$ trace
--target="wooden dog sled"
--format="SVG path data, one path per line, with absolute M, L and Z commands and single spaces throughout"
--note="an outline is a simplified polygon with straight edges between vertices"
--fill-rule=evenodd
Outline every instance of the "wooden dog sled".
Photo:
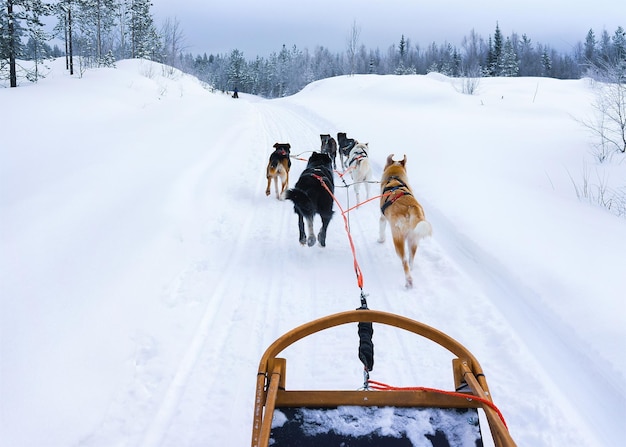
M 332 315 L 310 322 L 294 329 L 276 340 L 263 354 L 258 369 L 252 433 L 252 447 L 341 446 L 349 447 L 384 446 L 461 446 L 482 447 L 483 443 L 478 410 L 483 411 L 496 447 L 516 447 L 497 408 L 493 405 L 485 377 L 478 362 L 472 354 L 458 342 L 447 335 L 427 325 L 398 315 L 366 309 L 360 309 Z M 375 323 L 392 326 L 414 333 L 438 344 L 453 354 L 452 368 L 455 391 L 447 392 L 425 388 L 376 390 L 376 386 L 358 391 L 295 391 L 286 389 L 286 359 L 276 357 L 280 352 L 300 339 L 329 328 L 354 322 L 359 323 L 359 333 L 361 337 L 361 325 Z M 371 363 L 373 367 L 373 345 L 371 345 Z

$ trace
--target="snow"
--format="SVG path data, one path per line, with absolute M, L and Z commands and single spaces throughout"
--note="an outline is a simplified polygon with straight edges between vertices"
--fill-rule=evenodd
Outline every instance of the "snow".
M 380 443 L 381 439 L 401 438 L 409 440 L 414 447 L 432 447 L 433 443 L 427 436 L 434 437 L 437 432 L 443 432 L 451 445 L 458 447 L 475 447 L 481 435 L 478 425 L 477 410 L 473 409 L 468 412 L 458 412 L 453 409 L 429 408 L 407 408 L 340 406 L 333 409 L 301 408 L 289 409 L 289 415 L 284 414 L 287 409 L 274 411 L 272 422 L 272 436 L 270 444 L 279 440 L 277 434 L 282 430 L 284 434 L 280 438 L 285 441 L 281 445 L 295 437 L 312 438 L 307 445 L 312 445 L 316 440 L 318 445 L 329 438 L 323 435 L 331 434 L 331 440 L 336 436 L 351 438 L 366 439 L 369 445 L 376 445 L 372 438 Z M 333 445 L 326 441 L 326 445 Z
M 256 373 L 262 352 L 280 335 L 315 318 L 359 307 L 360 296 L 344 222 L 337 208 L 324 247 L 300 247 L 292 203 L 265 196 L 265 167 L 274 142 L 289 142 L 301 159 L 320 147 L 320 134 L 343 132 L 368 144 L 375 178 L 379 178 L 387 154 L 407 155 L 408 178 L 433 227 L 433 237 L 423 241 L 416 256 L 413 289 L 405 290 L 402 268 L 390 242 L 377 244 L 379 211 L 375 200 L 349 213 L 349 225 L 370 308 L 400 314 L 436 327 L 464 344 L 481 362 L 494 398 L 519 446 L 619 446 L 626 405 L 623 259 L 626 252 L 626 220 L 575 196 L 574 183 L 583 184 L 585 170 L 591 170 L 590 184 L 603 172 L 591 154 L 591 138 L 579 121 L 592 113 L 593 89 L 589 80 L 568 81 L 540 78 L 481 79 L 476 95 L 461 94 L 459 82 L 439 75 L 341 77 L 315 82 L 293 97 L 268 101 L 242 93 L 237 101 L 173 69 L 144 61 L 120 61 L 115 69 L 96 69 L 70 78 L 59 59 L 38 84 L 0 89 L 0 120 L 3 130 L 0 163 L 0 447 L 249 445 Z M 363 384 L 356 327 L 341 326 L 302 340 L 285 350 L 288 389 L 356 389 Z M 375 363 L 371 378 L 396 386 L 453 387 L 449 352 L 395 329 L 374 325 Z M 355 204 L 354 191 L 337 180 L 336 195 L 344 210 Z M 615 163 L 607 182 L 622 188 L 626 163 Z M 306 162 L 293 159 L 292 186 Z

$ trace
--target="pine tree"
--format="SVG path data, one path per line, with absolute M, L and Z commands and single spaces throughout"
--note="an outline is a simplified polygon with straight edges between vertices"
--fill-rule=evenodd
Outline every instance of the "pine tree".
M 66 69 L 70 71 L 70 75 L 74 74 L 73 58 L 74 22 L 73 22 L 77 7 L 76 4 L 76 0 L 62 0 L 56 5 L 56 9 L 55 11 L 59 20 L 56 30 L 62 32 L 64 37 L 66 61 Z
M 399 54 L 401 63 L 403 63 L 405 59 L 407 50 L 406 40 L 404 35 L 402 35 L 401 38 L 399 45 Z
M 76 0 L 77 12 L 74 17 L 74 20 L 80 33 L 79 40 L 82 46 L 81 56 L 89 59 L 94 62 L 96 66 L 106 65 L 107 56 L 112 50 L 112 39 L 110 39 L 110 33 L 115 25 L 116 19 L 116 13 L 119 7 L 119 0 Z M 108 40 L 108 46 L 104 43 Z
M 43 38 L 41 32 L 43 25 L 41 21 L 41 17 L 50 14 L 50 6 L 41 0 L 6 0 L 6 9 L 2 19 L 5 23 L 0 33 L 0 45 L 2 45 L 1 53 L 3 54 L 3 59 L 8 60 L 9 70 L 9 77 L 10 87 L 17 87 L 17 64 L 16 59 L 24 55 L 24 46 L 22 42 L 22 37 L 25 31 L 30 31 L 32 37 L 36 39 L 40 42 Z M 27 78 L 34 80 L 37 76 L 31 77 L 31 73 L 27 73 Z M 25 23 L 25 27 L 21 26 Z
M 619 25 L 612 38 L 613 51 L 612 49 L 614 64 L 617 66 L 626 64 L 626 33 L 623 28 Z
M 229 60 L 228 73 L 228 83 L 231 90 L 237 89 L 239 90 L 241 89 L 245 91 L 244 82 L 244 74 L 246 66 L 246 62 L 242 52 L 236 49 L 231 52 Z
M 485 76 L 495 76 L 494 70 L 496 63 L 496 59 L 494 53 L 492 37 L 490 35 L 488 41 L 488 46 L 486 59 Z
M 539 74 L 535 69 L 535 54 L 533 49 L 533 45 L 530 38 L 525 34 L 523 34 L 519 47 L 519 70 L 518 74 L 521 76 L 531 76 Z
M 549 76 L 552 70 L 552 61 L 548 53 L 547 49 L 546 49 L 542 52 L 541 59 L 543 72 L 542 75 L 545 76 Z
M 510 38 L 507 37 L 503 49 L 502 57 L 501 62 L 500 72 L 502 76 L 511 77 L 517 76 L 519 71 L 519 64 Z
M 503 51 L 503 37 L 497 22 L 494 35 L 493 46 L 491 57 L 490 65 L 489 65 L 491 76 L 500 76 L 501 72 Z
M 153 18 L 150 11 L 151 4 L 150 0 L 125 0 L 128 14 L 126 19 L 128 32 L 130 37 L 131 53 L 131 58 L 142 58 L 160 61 L 162 57 L 160 53 L 160 41 L 153 22 Z
M 610 64 L 611 58 L 612 48 L 611 39 L 607 31 L 603 30 L 600 40 L 599 44 L 600 50 L 599 48 L 600 56 L 596 62 L 602 65 Z
M 597 43 L 593 29 L 590 29 L 587 34 L 584 45 L 584 59 L 587 64 L 595 64 L 596 60 L 596 51 L 597 51 L 596 47 Z
M 0 7 L 0 70 L 5 64 L 9 60 L 10 48 L 10 42 L 8 28 L 9 30 L 9 24 L 7 7 Z

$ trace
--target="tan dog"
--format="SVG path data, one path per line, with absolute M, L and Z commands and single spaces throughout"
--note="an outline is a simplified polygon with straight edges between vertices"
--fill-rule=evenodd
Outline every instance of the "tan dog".
M 268 197 L 270 195 L 271 183 L 273 179 L 274 181 L 276 196 L 279 200 L 284 199 L 284 194 L 288 187 L 289 177 L 289 172 L 291 164 L 290 155 L 290 143 L 275 143 L 274 146 L 275 150 L 270 156 L 266 171 L 267 185 L 265 193 Z M 281 187 L 279 192 L 278 180 L 281 179 Z
M 406 154 L 402 161 L 394 161 L 392 154 L 388 156 L 381 180 L 381 202 L 380 232 L 378 242 L 383 243 L 385 239 L 386 222 L 389 221 L 396 253 L 401 259 L 406 279 L 406 287 L 411 288 L 413 283 L 410 271 L 412 267 L 419 240 L 432 234 L 432 228 L 429 222 L 425 220 L 425 215 L 422 207 L 415 198 L 409 185 L 405 167 L 406 163 Z

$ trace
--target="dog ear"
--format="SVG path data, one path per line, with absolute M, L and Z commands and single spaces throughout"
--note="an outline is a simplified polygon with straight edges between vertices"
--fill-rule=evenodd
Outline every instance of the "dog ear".
M 393 162 L 393 158 L 394 154 L 390 154 L 387 158 L 386 165 L 387 166 L 391 165 Z
M 285 145 L 287 149 L 290 149 L 291 147 L 292 146 L 288 143 L 285 144 Z
M 406 164 L 407 158 L 405 153 L 404 155 L 404 156 L 403 160 L 399 163 L 404 167 Z
M 281 143 L 276 143 L 272 146 L 275 148 L 277 148 L 280 144 Z

